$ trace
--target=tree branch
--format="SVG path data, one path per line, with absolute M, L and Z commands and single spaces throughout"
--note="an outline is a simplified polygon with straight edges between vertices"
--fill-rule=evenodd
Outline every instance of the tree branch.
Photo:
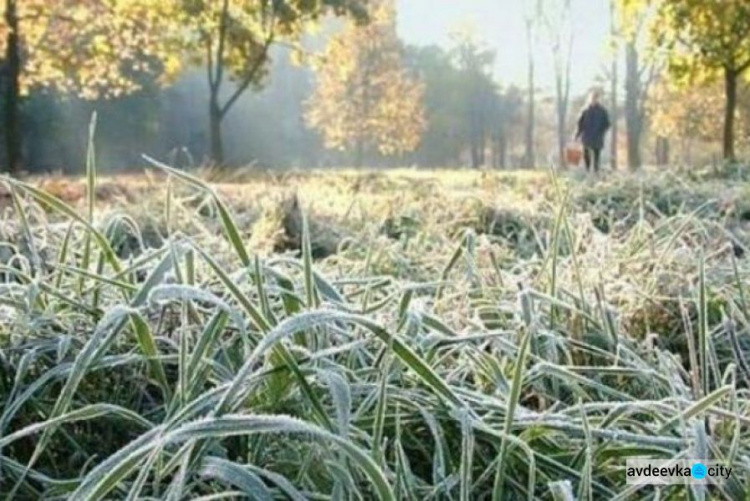
M 253 81 L 267 59 L 267 54 L 270 47 L 275 41 L 276 15 L 275 2 L 271 2 L 271 11 L 269 14 L 265 8 L 266 2 L 262 2 L 263 9 L 262 14 L 263 21 L 268 23 L 267 34 L 258 56 L 240 84 L 231 96 L 219 110 L 220 116 L 224 117 Z
M 220 87 L 223 79 L 224 65 L 224 51 L 226 39 L 227 22 L 229 5 L 228 0 L 224 0 L 222 6 L 221 15 L 219 25 L 217 54 L 216 59 L 216 71 L 214 79 L 216 87 Z
M 209 87 L 213 94 L 217 87 L 213 74 L 213 51 L 211 37 L 207 36 L 206 40 L 207 62 L 207 74 Z
M 653 62 L 650 64 L 643 67 L 648 69 L 648 77 L 642 82 L 639 100 L 638 114 L 640 122 L 643 124 L 645 120 L 646 112 L 646 105 L 651 88 L 661 67 L 659 63 Z
M 265 62 L 267 57 L 267 53 L 273 41 L 274 37 L 272 33 L 266 40 L 261 51 L 243 80 L 231 96 L 220 109 L 220 113 L 222 117 L 225 115 L 252 83 Z

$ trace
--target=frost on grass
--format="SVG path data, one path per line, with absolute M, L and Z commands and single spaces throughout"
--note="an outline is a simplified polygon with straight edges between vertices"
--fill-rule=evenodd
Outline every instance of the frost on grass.
M 648 489 L 629 494 L 622 471 L 627 456 L 676 457 L 697 449 L 741 472 L 721 486 L 708 487 L 710 497 L 738 499 L 746 493 L 750 453 L 748 295 L 750 268 L 743 253 L 750 240 L 742 206 L 750 191 L 734 182 L 729 200 L 725 180 L 620 175 L 593 182 L 564 176 L 553 180 L 544 173 L 430 172 L 396 170 L 389 172 L 294 173 L 186 184 L 157 173 L 123 183 L 138 204 L 118 195 L 97 199 L 91 229 L 78 218 L 87 201 L 60 195 L 69 206 L 45 207 L 18 185 L 20 208 L 6 208 L 0 245 L 0 480 L 18 499 L 60 498 L 115 499 L 245 496 L 253 498 L 471 499 L 572 499 L 589 491 L 593 500 L 655 494 Z M 687 497 L 684 486 L 669 486 L 659 495 Z M 214 192 L 227 204 L 229 216 L 220 213 Z

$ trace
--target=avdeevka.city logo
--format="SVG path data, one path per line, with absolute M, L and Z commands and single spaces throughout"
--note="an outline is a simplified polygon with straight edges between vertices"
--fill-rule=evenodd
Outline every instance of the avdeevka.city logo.
M 722 483 L 730 478 L 732 474 L 732 468 L 715 461 L 698 459 L 661 460 L 645 459 L 631 459 L 626 461 L 626 483 L 633 485 L 654 485 Z
M 693 465 L 691 469 L 691 473 L 692 477 L 699 480 L 705 478 L 708 474 L 708 469 L 702 462 L 698 462 Z

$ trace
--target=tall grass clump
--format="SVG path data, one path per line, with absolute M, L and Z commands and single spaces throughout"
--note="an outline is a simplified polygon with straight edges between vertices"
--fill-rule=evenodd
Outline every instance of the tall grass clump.
M 750 267 L 731 247 L 744 244 L 742 233 L 732 242 L 721 225 L 694 210 L 635 220 L 616 235 L 606 234 L 580 209 L 576 186 L 553 179 L 541 224 L 523 234 L 535 243 L 514 256 L 513 241 L 476 233 L 475 221 L 456 233 L 458 219 L 424 210 L 424 218 L 402 233 L 383 234 L 383 218 L 363 221 L 349 209 L 340 224 L 360 228 L 343 249 L 323 260 L 314 260 L 312 230 L 305 214 L 301 214 L 299 251 L 262 257 L 248 246 L 248 233 L 216 186 L 150 159 L 156 171 L 170 179 L 161 204 L 162 239 L 128 254 L 116 252 L 116 234 L 142 235 L 137 216 L 98 205 L 92 152 L 84 208 L 71 205 L 30 183 L 3 177 L 12 198 L 11 216 L 3 220 L 0 306 L 0 496 L 6 499 L 596 499 L 745 499 L 750 469 L 750 309 L 747 286 Z M 633 487 L 625 485 L 624 462 L 630 457 L 714 459 L 733 467 L 735 475 L 716 486 Z M 199 214 L 179 197 L 197 197 L 203 201 Z M 214 223 L 217 231 L 187 231 Z

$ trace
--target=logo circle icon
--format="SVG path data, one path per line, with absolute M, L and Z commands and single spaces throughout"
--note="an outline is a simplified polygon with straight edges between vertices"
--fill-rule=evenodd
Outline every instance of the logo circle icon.
M 704 479 L 707 475 L 707 469 L 704 464 L 699 462 L 693 465 L 691 471 L 692 476 L 696 479 Z

